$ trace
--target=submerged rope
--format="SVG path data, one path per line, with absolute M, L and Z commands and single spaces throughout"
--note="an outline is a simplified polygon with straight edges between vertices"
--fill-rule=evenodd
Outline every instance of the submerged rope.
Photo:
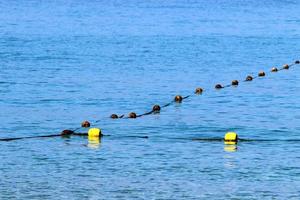
M 62 137 L 66 138 L 72 136 L 88 136 L 88 133 L 76 133 L 69 130 L 65 130 L 60 134 L 54 134 L 38 136 L 19 137 L 11 138 L 0 138 L 0 141 L 4 141 L 6 142 L 18 140 L 30 139 L 45 138 Z M 126 135 L 128 136 L 118 136 L 118 138 L 136 138 L 147 139 L 148 137 L 149 136 L 144 136 L 128 135 L 130 136 Z M 104 136 L 107 137 L 112 135 L 101 135 L 102 138 Z
M 89 133 L 78 133 L 64 134 L 62 133 L 60 134 L 47 135 L 37 136 L 22 137 L 10 138 L 1 138 L 0 141 L 4 142 L 8 142 L 12 141 L 30 139 L 47 138 L 60 137 L 64 138 L 68 138 L 71 136 L 76 136 L 87 137 Z M 300 142 L 300 139 L 256 139 L 242 138 L 238 138 L 235 144 L 238 142 L 279 142 L 277 141 L 284 142 Z M 225 142 L 225 139 L 220 137 L 206 138 L 181 138 L 167 137 L 164 139 L 173 140 L 195 141 L 204 142 Z M 149 136 L 144 136 L 131 135 L 127 136 L 116 136 L 114 137 L 121 138 L 132 138 L 149 139 Z M 115 136 L 109 135 L 101 135 L 101 137 L 113 137 Z

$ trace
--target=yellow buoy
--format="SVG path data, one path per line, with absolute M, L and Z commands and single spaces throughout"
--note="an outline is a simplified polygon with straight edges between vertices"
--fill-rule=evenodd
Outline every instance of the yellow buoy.
M 225 144 L 236 144 L 238 140 L 238 135 L 234 132 L 227 132 L 224 137 L 224 140 Z
M 101 135 L 101 130 L 98 128 L 90 128 L 88 132 L 88 137 L 100 137 Z

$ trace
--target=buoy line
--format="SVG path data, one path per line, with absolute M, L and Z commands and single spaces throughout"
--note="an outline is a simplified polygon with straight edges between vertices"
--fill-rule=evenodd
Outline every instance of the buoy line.
M 68 129 L 64 130 L 59 134 L 54 134 L 38 136 L 19 137 L 11 138 L 0 138 L 0 141 L 7 141 L 5 142 L 24 139 L 41 138 L 62 137 L 79 136 L 86 136 L 90 139 L 99 138 L 105 136 L 111 136 L 109 135 L 103 135 L 100 128 L 90 128 L 87 133 L 78 133 L 77 131 L 82 128 L 87 128 L 91 127 L 91 123 L 88 121 L 83 121 L 80 127 L 73 129 Z M 118 116 L 117 114 L 113 114 L 109 117 L 112 119 L 133 119 L 152 114 L 159 114 L 162 108 L 166 108 L 174 103 L 180 103 L 184 100 L 191 97 L 193 95 L 202 95 L 205 89 L 199 87 L 195 89 L 194 93 L 186 96 L 176 95 L 172 101 L 161 106 L 159 105 L 154 105 L 152 110 L 139 115 L 134 112 L 130 112 L 127 117 L 123 114 Z M 244 139 L 238 138 L 238 135 L 234 132 L 229 132 L 225 134 L 224 138 L 197 138 L 191 139 L 197 141 L 223 141 L 227 144 L 235 144 L 239 141 L 243 142 L 260 141 L 277 141 L 279 140 L 249 139 Z M 270 71 L 271 73 L 275 73 L 283 70 L 287 70 L 291 68 L 291 67 L 295 65 L 300 64 L 300 60 L 296 60 L 293 64 L 284 64 L 281 68 L 273 67 Z M 265 71 L 261 71 L 255 76 L 248 75 L 245 79 L 240 82 L 249 82 L 260 77 L 265 77 L 266 75 Z M 226 88 L 233 86 L 238 86 L 240 81 L 234 80 L 229 84 L 226 85 L 216 84 L 214 89 L 218 90 Z M 128 137 L 143 138 L 147 139 L 149 136 L 119 136 L 122 137 Z M 300 140 L 290 139 L 292 140 L 281 140 L 284 141 L 300 141 Z M 93 123 L 96 124 L 102 120 L 97 120 Z
M 224 142 L 225 145 L 235 145 L 239 142 L 245 143 L 258 142 L 300 142 L 300 139 L 259 139 L 239 138 L 236 132 L 227 132 L 222 139 L 222 137 L 193 137 L 189 138 L 179 137 L 163 137 L 163 139 L 171 140 L 184 141 L 207 142 Z M 145 139 L 149 139 L 150 137 L 146 135 L 142 136 L 136 135 L 123 135 L 125 136 L 120 135 L 116 136 L 108 135 L 104 135 L 102 134 L 100 129 L 96 128 L 90 128 L 88 132 L 89 133 L 78 133 L 72 132 L 69 130 L 65 130 L 63 131 L 59 134 L 46 135 L 38 136 L 18 137 L 14 138 L 2 138 L 1 137 L 0 142 L 7 142 L 19 140 L 31 139 L 48 138 L 58 137 L 65 138 L 69 138 L 73 136 L 87 137 L 89 141 L 96 141 L 103 137 L 118 138 L 118 139 L 123 138 L 132 138 Z
M 136 112 L 130 112 L 127 116 L 124 114 L 119 115 L 115 114 L 111 114 L 110 118 L 115 120 L 118 119 L 133 119 L 142 117 L 147 115 L 154 114 L 159 114 L 162 109 L 170 106 L 175 103 L 181 103 L 186 99 L 190 98 L 194 95 L 202 95 L 206 90 L 206 89 L 199 87 L 197 88 L 196 88 L 194 92 L 186 96 L 176 95 L 173 100 L 161 106 L 157 104 L 152 107 L 152 110 L 149 111 L 141 114 L 137 114 Z M 258 71 L 260 72 L 256 75 L 254 76 L 248 75 L 244 80 L 238 81 L 239 80 L 234 80 L 229 84 L 225 85 L 219 84 L 219 83 L 215 85 L 215 90 L 220 90 L 226 88 L 233 87 L 231 86 L 237 87 L 240 83 L 241 82 L 250 82 L 258 78 L 266 76 L 266 72 L 262 71 Z M 270 73 L 273 73 L 278 72 L 283 70 L 287 70 L 294 66 L 295 65 L 300 64 L 300 60 L 296 60 L 294 63 L 290 64 L 284 64 L 281 68 L 273 67 L 271 68 Z M 82 122 L 81 127 L 86 128 L 90 127 L 91 123 L 89 121 L 86 121 Z M 101 122 L 101 120 L 97 120 L 93 123 L 97 123 Z M 74 129 L 74 130 L 78 130 L 81 128 L 76 128 L 78 129 Z M 106 119 L 108 118 L 107 116 Z

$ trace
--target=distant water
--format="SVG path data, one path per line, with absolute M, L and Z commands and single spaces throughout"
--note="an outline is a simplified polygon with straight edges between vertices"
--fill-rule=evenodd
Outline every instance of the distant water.
M 249 74 L 256 74 L 260 70 L 268 71 L 271 67 L 300 60 L 300 2 L 295 0 L 237 1 L 216 0 L 209 1 L 167 0 L 140 1 L 136 0 L 122 1 L 61 1 L 1 1 L 0 6 L 0 138 L 41 135 L 59 132 L 64 129 L 78 127 L 83 120 L 102 120 L 95 125 L 111 137 L 104 137 L 100 143 L 88 141 L 85 137 L 34 139 L 0 143 L 0 199 L 300 199 L 300 142 L 284 142 L 278 140 L 291 139 L 300 139 L 300 66 L 247 83 L 241 83 L 238 87 L 215 91 L 213 85 L 230 83 L 234 79 L 242 80 Z M 126 114 L 133 111 L 139 113 L 147 112 L 155 104 L 166 104 L 177 94 L 186 95 L 192 93 L 197 86 L 205 89 L 203 96 L 193 96 L 179 105 L 173 105 L 161 111 L 161 115 L 151 115 L 134 120 L 109 120 L 111 113 Z M 273 140 L 268 142 L 249 142 L 239 143 L 235 152 L 229 152 L 222 142 L 209 142 L 193 141 L 192 138 L 222 138 L 227 131 L 236 131 L 241 138 Z M 124 136 L 147 135 L 149 140 Z

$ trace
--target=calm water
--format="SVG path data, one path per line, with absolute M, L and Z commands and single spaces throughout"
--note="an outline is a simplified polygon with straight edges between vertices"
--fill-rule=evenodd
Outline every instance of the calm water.
M 295 1 L 187 1 L 172 0 L 166 1 L 45 1 L 1 1 L 0 8 L 0 137 L 33 136 L 59 132 L 64 129 L 78 127 L 83 120 L 102 120 L 95 125 L 111 136 L 102 138 L 100 143 L 88 141 L 85 137 L 34 139 L 0 143 L 0 199 L 300 199 L 300 142 L 279 141 L 286 139 L 300 139 L 300 65 L 288 70 L 232 88 L 216 91 L 212 88 L 217 83 L 229 83 L 234 79 L 243 80 L 247 74 L 255 74 L 260 70 L 269 70 L 272 66 L 293 62 L 300 57 L 300 1 Z M 152 115 L 134 120 L 111 120 L 106 117 L 113 113 L 126 114 L 132 111 L 142 113 L 151 109 L 152 105 L 168 103 L 176 94 L 188 95 L 199 85 L 207 91 L 201 96 L 193 96 L 179 105 L 173 105 L 161 111 L 161 115 Z M 268 142 L 249 142 L 239 143 L 235 152 L 229 152 L 222 142 L 208 142 L 192 141 L 193 138 L 221 138 L 229 130 L 237 132 L 241 138 L 273 140 Z M 125 137 L 134 135 L 149 136 L 149 139 Z

